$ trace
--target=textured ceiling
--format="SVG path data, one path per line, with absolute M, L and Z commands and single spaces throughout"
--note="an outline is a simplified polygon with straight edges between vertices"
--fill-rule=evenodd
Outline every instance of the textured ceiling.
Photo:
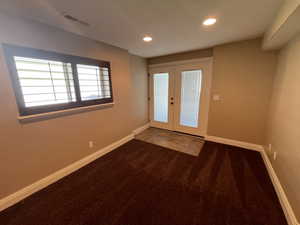
M 272 22 L 283 0 L 146 0 L 50 0 L 1 0 L 0 5 L 0 10 L 4 11 L 11 14 L 26 17 L 75 33 L 129 50 L 131 53 L 145 57 L 150 57 L 185 51 L 210 47 L 219 44 L 261 36 Z M 216 25 L 208 28 L 202 26 L 202 20 L 209 16 L 215 16 L 218 20 Z M 90 24 L 90 26 L 86 26 L 75 23 L 65 19 L 62 15 L 64 12 Z M 141 38 L 146 34 L 151 35 L 153 39 L 152 43 L 144 43 Z

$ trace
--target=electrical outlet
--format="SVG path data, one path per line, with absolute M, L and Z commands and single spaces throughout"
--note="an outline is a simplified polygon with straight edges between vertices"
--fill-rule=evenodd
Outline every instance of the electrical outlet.
M 93 141 L 89 141 L 89 148 L 93 148 L 94 146 L 94 142 Z
M 277 152 L 274 152 L 273 155 L 273 159 L 276 160 L 277 156 Z

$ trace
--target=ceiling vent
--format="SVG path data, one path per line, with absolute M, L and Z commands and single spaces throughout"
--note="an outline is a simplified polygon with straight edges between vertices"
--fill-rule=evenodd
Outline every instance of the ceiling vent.
M 75 22 L 85 26 L 90 26 L 90 24 L 84 21 L 78 19 L 68 14 L 63 14 L 64 18 L 65 18 L 73 22 Z

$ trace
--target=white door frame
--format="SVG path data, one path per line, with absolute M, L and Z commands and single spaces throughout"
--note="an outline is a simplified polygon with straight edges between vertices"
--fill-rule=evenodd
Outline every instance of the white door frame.
M 157 73 L 162 72 L 167 69 L 173 74 L 177 73 L 175 67 L 188 68 L 197 68 L 197 63 L 200 64 L 204 62 L 207 64 L 203 82 L 205 82 L 205 87 L 202 91 L 201 95 L 203 95 L 201 104 L 202 108 L 200 114 L 204 122 L 201 126 L 201 131 L 195 135 L 203 136 L 207 136 L 208 119 L 210 102 L 211 98 L 211 90 L 213 62 L 213 57 L 209 57 L 205 58 L 188 60 L 177 61 L 166 63 L 156 64 L 148 66 L 149 74 Z M 149 104 L 150 114 L 150 118 L 153 118 L 153 108 L 151 104 L 153 104 L 153 95 L 152 91 L 153 91 L 152 85 L 151 76 L 149 77 L 150 87 L 150 99 Z M 174 127 L 169 126 L 165 127 L 160 127 L 163 128 L 173 130 L 176 128 Z M 169 119 L 173 119 L 173 115 L 178 115 L 178 113 L 174 113 L 170 116 L 170 109 L 169 112 Z M 173 109 L 178 111 L 179 107 L 177 103 L 176 109 Z M 178 94 L 175 100 L 178 104 Z M 173 80 L 170 82 L 174 82 L 174 77 Z M 179 118 L 174 118 L 175 120 Z

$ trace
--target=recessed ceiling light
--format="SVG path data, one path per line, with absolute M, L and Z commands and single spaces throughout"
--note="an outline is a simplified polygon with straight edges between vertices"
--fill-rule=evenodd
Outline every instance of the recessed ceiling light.
M 209 18 L 203 21 L 203 25 L 208 26 L 215 24 L 217 20 L 215 19 L 217 18 Z
M 146 36 L 142 39 L 146 42 L 151 42 L 152 41 L 152 37 L 148 36 Z

